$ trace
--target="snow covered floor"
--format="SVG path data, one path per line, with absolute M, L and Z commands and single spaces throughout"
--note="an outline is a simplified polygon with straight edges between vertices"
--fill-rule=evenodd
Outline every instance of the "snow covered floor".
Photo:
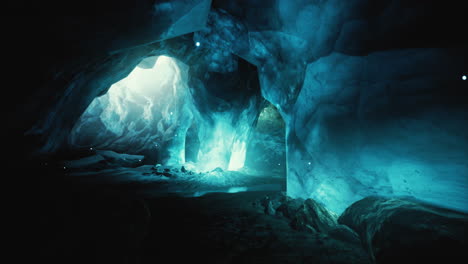
M 174 195 L 186 197 L 198 197 L 210 193 L 217 192 L 232 193 L 250 191 L 285 191 L 285 177 L 266 175 L 249 175 L 241 172 L 216 170 L 211 172 L 201 173 L 197 173 L 179 168 L 164 166 L 157 167 L 150 165 L 144 165 L 135 168 L 127 167 L 112 167 L 107 169 L 97 170 L 78 170 L 70 173 L 73 179 L 82 182 L 96 184 L 110 184 L 129 188 L 138 193 L 144 194 L 144 196 L 161 196 Z

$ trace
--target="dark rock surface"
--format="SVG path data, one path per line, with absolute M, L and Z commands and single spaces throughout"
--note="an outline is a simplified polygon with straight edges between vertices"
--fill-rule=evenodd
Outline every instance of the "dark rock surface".
M 328 263 L 370 263 L 366 252 L 359 243 L 338 238 L 319 232 L 304 232 L 292 228 L 287 218 L 269 215 L 257 211 L 252 202 L 266 195 L 271 196 L 276 194 L 272 193 L 251 192 L 231 194 L 211 194 L 197 198 L 163 197 L 146 199 L 142 202 L 130 196 L 110 190 L 96 189 L 86 190 L 82 189 L 69 194 L 60 201 L 51 200 L 42 207 L 52 207 L 58 204 L 67 207 L 65 211 L 47 211 L 43 213 L 44 235 L 40 245 L 41 253 L 40 257 L 51 263 L 159 263 L 163 262 L 176 263 Z
M 359 235 L 376 263 L 456 263 L 468 257 L 468 215 L 450 210 L 440 208 L 411 199 L 405 199 L 373 197 L 368 197 L 353 204 L 339 217 L 338 222 L 354 229 Z
M 352 243 L 361 243 L 361 241 L 357 233 L 345 225 L 337 224 L 337 225 L 333 227 L 328 231 L 328 235 L 339 240 L 346 241 Z
M 259 212 L 263 212 L 268 215 L 274 215 L 288 219 L 292 228 L 296 230 L 314 233 L 325 233 L 337 227 L 337 216 L 328 210 L 322 205 L 311 199 L 304 200 L 302 199 L 293 199 L 283 194 L 279 194 L 272 196 L 267 196 L 260 200 L 256 201 L 255 205 L 260 208 Z

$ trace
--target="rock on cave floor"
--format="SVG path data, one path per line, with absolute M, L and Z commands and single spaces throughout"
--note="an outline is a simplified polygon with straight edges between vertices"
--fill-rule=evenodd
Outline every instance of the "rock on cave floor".
M 204 177 L 215 177 L 215 181 L 197 181 L 171 171 L 171 176 L 158 175 L 153 166 L 141 166 L 134 168 L 119 167 L 93 171 L 70 171 L 52 170 L 55 176 L 42 184 L 40 229 L 45 239 L 40 245 L 41 256 L 50 263 L 183 263 L 192 262 L 215 263 L 369 263 L 369 257 L 361 245 L 358 236 L 349 229 L 337 228 L 336 215 L 328 215 L 323 220 L 308 222 L 307 217 L 315 216 L 303 200 L 288 199 L 282 192 L 284 179 L 261 176 L 248 177 L 233 173 L 221 182 L 214 174 Z
M 309 232 L 292 227 L 290 218 L 278 214 L 270 215 L 261 205 L 266 196 L 280 195 L 276 192 L 211 193 L 201 197 L 156 197 L 144 199 L 123 196 L 113 190 L 88 190 L 74 193 L 69 201 L 61 200 L 61 214 L 48 219 L 44 231 L 52 238 L 43 245 L 43 252 L 50 262 L 73 263 L 185 263 L 190 262 L 217 263 L 369 263 L 369 258 L 361 245 L 357 236 L 350 232 L 349 239 L 320 232 Z
M 135 167 L 110 166 L 97 169 L 64 169 L 60 166 L 37 167 L 35 174 L 44 176 L 39 187 L 41 194 L 36 206 L 39 211 L 40 257 L 50 263 L 283 263 L 401 263 L 433 259 L 450 261 L 467 255 L 464 249 L 467 245 L 468 215 L 434 207 L 417 201 L 369 197 L 352 205 L 339 217 L 313 200 L 292 199 L 284 195 L 284 180 L 279 177 L 255 176 L 249 177 L 244 174 L 218 171 L 213 173 L 197 174 L 177 168 L 144 165 Z

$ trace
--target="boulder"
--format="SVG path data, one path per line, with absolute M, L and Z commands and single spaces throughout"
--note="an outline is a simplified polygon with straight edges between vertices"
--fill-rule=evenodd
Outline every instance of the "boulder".
M 293 199 L 282 194 L 271 197 L 266 197 L 256 204 L 261 207 L 260 211 L 268 215 L 275 215 L 279 217 L 284 217 L 288 219 L 292 228 L 296 230 L 317 233 L 326 233 L 334 228 L 337 224 L 337 216 L 325 208 L 325 207 L 314 200 L 310 199 L 305 200 L 301 199 Z
M 339 223 L 349 226 L 357 232 L 375 263 L 423 263 L 435 261 L 435 263 L 455 263 L 468 257 L 468 214 L 441 208 L 409 198 L 397 198 L 367 197 L 355 203 L 345 210 L 338 220 Z
M 356 244 L 361 244 L 360 239 L 358 234 L 347 226 L 339 224 L 329 230 L 328 235 L 333 238 L 338 240 Z
M 294 229 L 308 231 L 317 232 L 321 232 L 325 233 L 332 229 L 337 223 L 337 217 L 323 206 L 316 201 L 311 199 L 307 199 L 295 212 L 291 224 Z

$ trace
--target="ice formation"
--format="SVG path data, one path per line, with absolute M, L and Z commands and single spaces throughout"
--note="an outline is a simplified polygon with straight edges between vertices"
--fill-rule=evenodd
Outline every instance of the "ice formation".
M 238 170 L 244 167 L 247 145 L 252 125 L 256 117 L 255 112 L 255 105 L 252 103 L 237 116 L 231 111 L 216 112 L 205 115 L 200 114 L 187 84 L 187 66 L 167 56 L 145 58 L 126 78 L 111 86 L 107 93 L 95 99 L 82 116 L 73 130 L 70 140 L 72 144 L 83 147 L 94 147 L 98 149 L 111 149 L 119 152 L 137 154 L 156 155 L 158 160 L 167 165 L 177 166 L 186 163 L 186 139 L 189 128 L 196 127 L 196 133 L 190 135 L 198 138 L 200 143 L 195 160 L 190 162 L 189 166 L 199 171 L 210 171 L 218 167 L 224 170 Z

